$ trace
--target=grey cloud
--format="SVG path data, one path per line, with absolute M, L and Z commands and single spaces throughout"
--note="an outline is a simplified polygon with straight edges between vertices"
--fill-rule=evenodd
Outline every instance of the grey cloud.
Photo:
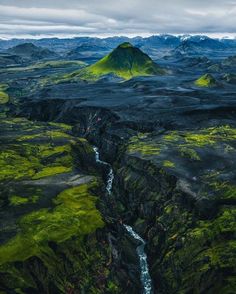
M 177 1 L 171 0 L 119 0 L 114 1 L 108 0 L 36 0 L 0 0 L 0 35 L 4 36 L 35 35 L 39 34 L 50 35 L 64 35 L 68 34 L 73 35 L 98 35 L 115 34 L 119 35 L 132 34 L 179 33 L 235 33 L 236 21 L 236 1 L 232 0 L 218 1 L 220 0 L 181 0 Z

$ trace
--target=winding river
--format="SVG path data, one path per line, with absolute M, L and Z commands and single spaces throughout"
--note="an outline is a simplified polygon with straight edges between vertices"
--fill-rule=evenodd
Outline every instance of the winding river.
M 142 293 L 145 294 L 151 294 L 152 292 L 152 283 L 149 271 L 147 260 L 147 256 L 145 252 L 145 246 L 146 242 L 135 232 L 131 226 L 125 225 L 124 226 L 124 227 L 132 238 L 139 241 L 141 244 L 137 246 L 136 251 L 139 258 L 141 277 L 140 277 L 143 290 Z M 100 160 L 100 156 L 98 148 L 94 146 L 93 149 L 95 153 L 95 158 L 96 162 L 104 165 L 109 166 L 109 172 L 107 176 L 106 188 L 108 195 L 111 195 L 114 176 L 113 170 L 110 164 L 104 161 Z

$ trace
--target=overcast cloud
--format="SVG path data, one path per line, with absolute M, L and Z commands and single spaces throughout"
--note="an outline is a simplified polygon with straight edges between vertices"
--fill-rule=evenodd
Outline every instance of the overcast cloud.
M 162 33 L 182 34 L 195 33 L 201 33 L 227 35 L 236 35 L 236 0 L 145 0 L 118 0 L 114 1 L 110 0 L 0 0 L 0 37 L 4 38 L 30 36 L 56 36 L 61 37 L 65 36 L 86 35 L 104 36 L 111 35 L 146 35 Z

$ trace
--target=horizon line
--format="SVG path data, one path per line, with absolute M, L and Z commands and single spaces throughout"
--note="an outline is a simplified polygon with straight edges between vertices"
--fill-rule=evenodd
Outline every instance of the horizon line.
M 206 36 L 210 38 L 217 39 L 236 39 L 236 33 L 209 33 L 200 32 L 196 33 L 154 33 L 121 34 L 80 34 L 82 35 L 74 34 L 46 34 L 32 35 L 28 34 L 22 35 L 6 35 L 0 36 L 0 41 L 21 40 L 21 39 L 28 40 L 52 39 L 56 38 L 57 39 L 71 39 L 88 37 L 89 38 L 94 38 L 103 39 L 113 37 L 122 37 L 135 38 L 139 37 L 142 38 L 146 38 L 154 36 L 174 36 L 178 37 L 189 36 Z

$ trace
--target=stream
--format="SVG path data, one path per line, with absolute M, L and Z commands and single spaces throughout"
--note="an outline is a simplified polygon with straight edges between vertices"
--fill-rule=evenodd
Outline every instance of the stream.
M 95 153 L 95 158 L 96 162 L 107 166 L 109 167 L 109 172 L 107 176 L 106 189 L 108 193 L 108 195 L 111 195 L 112 188 L 114 177 L 113 169 L 111 168 L 110 164 L 107 163 L 107 162 L 100 160 L 100 155 L 97 147 L 93 147 L 93 149 Z
M 142 293 L 145 294 L 151 294 L 152 292 L 152 283 L 149 271 L 147 260 L 147 256 L 145 252 L 145 246 L 146 242 L 134 231 L 132 227 L 124 224 L 124 227 L 132 238 L 139 241 L 141 244 L 137 246 L 136 251 L 139 258 L 141 276 L 140 278 L 143 289 Z M 107 176 L 106 187 L 106 188 L 108 195 L 111 195 L 114 176 L 113 170 L 110 164 L 104 161 L 100 160 L 100 156 L 98 148 L 94 146 L 93 149 L 95 153 L 95 158 L 96 162 L 104 165 L 109 166 L 109 172 Z

